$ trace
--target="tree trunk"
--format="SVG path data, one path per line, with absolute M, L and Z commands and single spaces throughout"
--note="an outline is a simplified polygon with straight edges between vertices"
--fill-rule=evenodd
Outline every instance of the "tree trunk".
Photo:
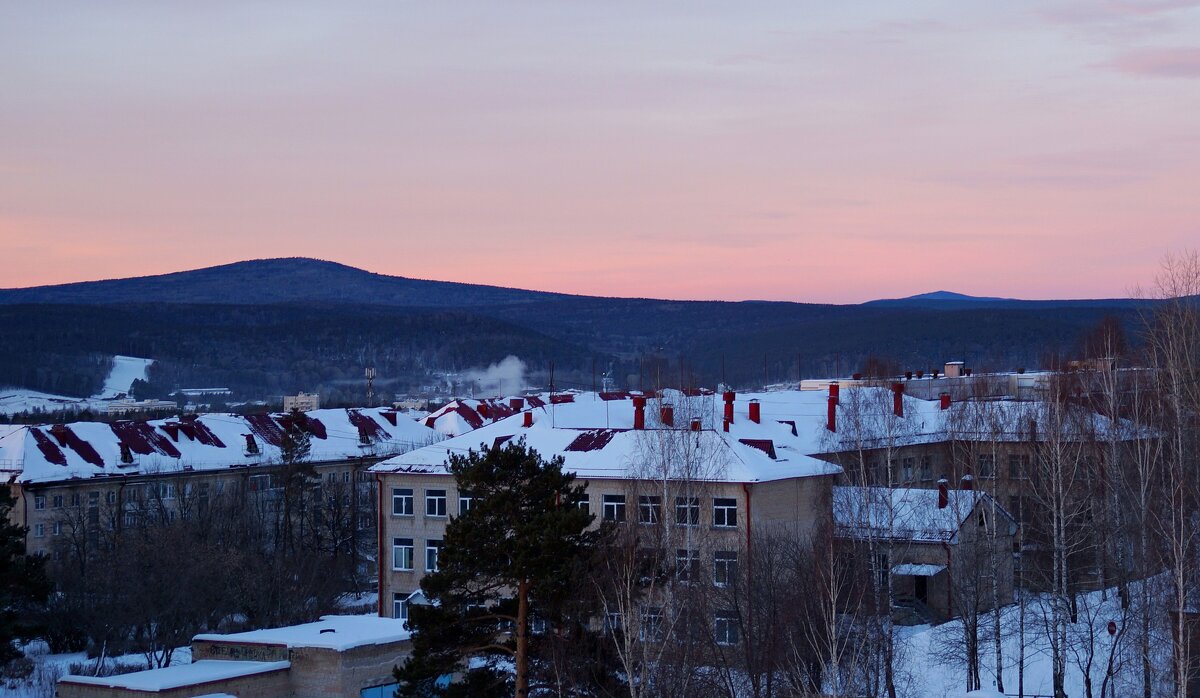
M 526 698 L 528 691 L 528 639 L 527 635 L 528 619 L 528 600 L 530 583 L 526 579 L 519 583 L 517 592 L 518 604 L 516 635 L 515 664 L 516 679 L 515 692 L 515 698 Z

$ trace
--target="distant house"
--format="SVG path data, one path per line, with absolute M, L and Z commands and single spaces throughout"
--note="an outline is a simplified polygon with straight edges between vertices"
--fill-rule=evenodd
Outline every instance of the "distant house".
M 938 489 L 838 486 L 833 489 L 832 500 L 835 535 L 842 545 L 871 546 L 878 557 L 873 562 L 877 573 L 890 577 L 893 604 L 900 607 L 910 607 L 938 622 L 962 614 L 966 608 L 978 613 L 1012 601 L 1014 577 L 1013 553 L 1018 527 L 1016 520 L 987 493 L 970 490 L 950 490 L 943 481 Z
M 301 392 L 293 396 L 288 395 L 283 397 L 283 412 L 290 412 L 294 410 L 305 412 L 319 409 L 320 400 L 318 394 L 314 393 L 309 393 Z

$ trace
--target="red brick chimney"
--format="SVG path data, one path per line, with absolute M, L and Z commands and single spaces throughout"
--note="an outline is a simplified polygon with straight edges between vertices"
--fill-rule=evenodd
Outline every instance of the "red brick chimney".
M 724 419 L 731 424 L 734 420 L 734 401 L 737 394 L 733 391 L 725 391 L 723 394 L 724 404 Z
M 636 430 L 645 430 L 645 408 L 647 400 L 645 396 L 633 396 L 632 400 L 634 408 L 634 413 L 633 428 Z
M 945 509 L 948 505 L 948 481 L 944 478 L 940 478 L 937 483 L 938 489 L 938 509 Z
M 951 397 L 949 393 L 944 392 L 940 394 L 940 410 L 948 410 L 951 405 Z
M 838 397 L 831 394 L 827 401 L 827 429 L 831 432 L 836 432 L 836 410 L 838 403 Z
M 524 398 L 515 397 L 514 398 L 510 398 L 509 403 L 511 409 L 515 412 L 521 411 L 524 406 Z
M 528 411 L 523 413 L 523 425 L 525 428 L 529 428 L 533 426 L 534 419 L 533 418 L 533 411 Z
M 903 399 L 904 387 L 903 383 L 895 382 L 897 383 L 892 383 L 893 399 L 893 409 L 896 417 L 904 417 L 904 412 Z
M 834 399 L 839 398 L 840 392 L 840 384 L 837 382 L 831 382 L 828 386 L 828 391 L 829 397 L 834 398 Z
M 673 406 L 669 403 L 662 403 L 660 409 L 660 416 L 663 424 L 668 427 L 673 427 L 674 415 Z
M 973 488 L 973 475 L 967 474 L 962 477 L 961 482 L 961 489 L 965 491 L 971 491 Z
M 690 425 L 690 431 L 697 432 L 701 431 L 701 420 L 697 418 L 691 420 Z
M 759 401 L 756 399 L 749 402 L 749 418 L 753 423 L 761 423 L 761 407 Z

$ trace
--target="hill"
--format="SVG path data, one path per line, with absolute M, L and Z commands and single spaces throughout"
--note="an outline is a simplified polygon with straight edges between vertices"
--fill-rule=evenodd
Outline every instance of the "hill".
M 203 304 L 259 305 L 282 303 L 318 302 L 417 307 L 468 307 L 561 298 L 565 295 L 483 285 L 423 280 L 377 274 L 337 263 L 307 258 L 282 258 L 245 261 L 194 270 L 159 275 L 14 289 L 0 289 L 0 304 L 45 304 L 106 305 L 149 302 Z
M 907 369 L 928 369 L 955 358 L 986 371 L 1041 366 L 1047 356 L 1077 353 L 1080 338 L 1107 317 L 1116 317 L 1133 336 L 1142 302 L 1125 299 L 1086 301 L 1033 301 L 972 297 L 943 291 L 857 305 L 756 302 L 681 301 L 580 296 L 379 275 L 338 264 L 302 258 L 251 261 L 175 274 L 0 291 L 0 383 L 67 395 L 89 395 L 98 390 L 113 354 L 153 358 L 150 393 L 164 394 L 173 388 L 212 385 L 234 388 L 236 396 L 253 399 L 320 387 L 325 394 L 361 400 L 363 367 L 376 366 L 380 389 L 421 387 L 516 354 L 526 362 L 537 385 L 547 384 L 552 364 L 557 387 L 591 387 L 597 374 L 610 370 L 618 385 L 633 387 L 669 383 L 754 385 L 803 377 L 852 373 L 870 360 Z

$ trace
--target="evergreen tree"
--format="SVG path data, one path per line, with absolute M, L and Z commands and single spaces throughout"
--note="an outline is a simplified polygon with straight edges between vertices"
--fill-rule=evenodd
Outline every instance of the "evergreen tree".
M 28 636 L 31 629 L 21 622 L 21 615 L 32 607 L 44 603 L 50 591 L 50 585 L 45 574 L 44 559 L 39 556 L 27 556 L 24 551 L 24 539 L 27 529 L 11 522 L 9 517 L 15 502 L 7 486 L 0 486 L 0 665 L 21 655 L 14 644 L 15 640 Z
M 397 672 L 400 696 L 527 696 L 554 663 L 559 679 L 565 674 L 552 645 L 557 641 L 569 642 L 581 649 L 571 656 L 585 656 L 566 672 L 578 677 L 581 664 L 592 674 L 579 682 L 604 683 L 605 662 L 596 660 L 606 647 L 588 627 L 597 607 L 587 603 L 588 591 L 577 586 L 592 556 L 609 534 L 609 529 L 587 530 L 593 516 L 574 504 L 584 488 L 574 485 L 574 475 L 564 472 L 561 456 L 547 462 L 521 440 L 504 446 L 450 456 L 449 467 L 459 488 L 474 496 L 471 508 L 448 523 L 437 571 L 424 576 L 420 587 L 428 603 L 411 607 L 409 623 L 413 633 L 413 654 Z M 547 632 L 531 637 L 531 621 L 536 618 L 547 626 Z M 451 685 L 439 680 L 453 674 L 459 678 Z

